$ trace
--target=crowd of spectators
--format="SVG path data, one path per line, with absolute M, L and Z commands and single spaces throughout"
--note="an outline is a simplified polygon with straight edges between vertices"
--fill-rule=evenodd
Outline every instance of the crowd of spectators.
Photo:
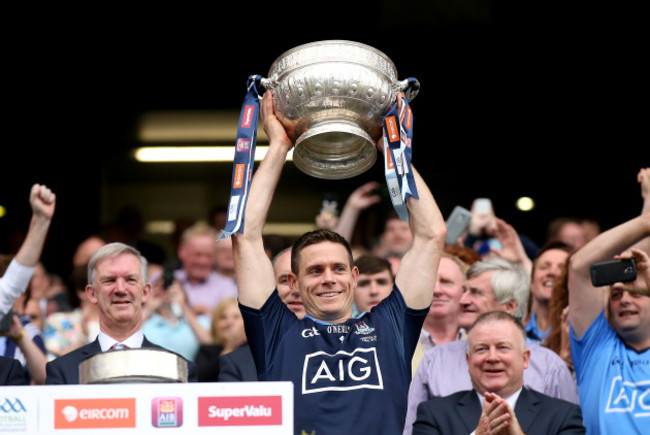
M 422 404 L 478 387 L 471 373 L 475 349 L 468 347 L 468 335 L 479 315 L 495 311 L 508 313 L 525 334 L 525 367 L 520 387 L 576 405 L 587 433 L 638 433 L 649 426 L 650 349 L 650 167 L 637 173 L 643 204 L 639 215 L 613 228 L 601 229 L 596 220 L 559 217 L 548 224 L 547 240 L 533 242 L 491 211 L 486 216 L 474 213 L 468 229 L 456 244 L 445 244 L 437 269 L 432 302 L 428 310 L 412 360 L 406 421 L 397 423 L 405 433 L 438 433 L 422 419 L 430 408 Z M 138 288 L 137 330 L 147 341 L 180 355 L 196 368 L 198 382 L 257 381 L 255 367 L 242 318 L 232 238 L 219 239 L 215 221 L 192 223 L 181 234 L 175 259 L 145 258 L 149 248 L 138 251 L 138 245 L 111 239 L 110 233 L 90 236 L 80 243 L 71 261 L 72 273 L 65 278 L 47 270 L 40 259 L 57 199 L 48 187 L 36 184 L 29 195 L 33 218 L 19 251 L 0 255 L 0 316 L 4 320 L 0 340 L 0 379 L 6 385 L 46 384 L 59 359 L 101 340 L 112 313 L 98 295 L 100 285 L 91 280 L 101 270 L 94 255 L 118 244 L 132 247 L 134 251 L 119 250 L 116 257 L 142 254 L 146 268 Z M 353 244 L 355 227 L 364 210 L 379 202 L 374 181 L 352 191 L 339 216 L 315 214 L 315 227 L 337 232 L 352 245 L 353 265 L 359 272 L 353 303 L 355 317 L 371 311 L 392 293 L 402 258 L 414 242 L 410 226 L 393 215 L 386 218 L 383 231 L 371 245 Z M 291 285 L 291 239 L 277 237 L 265 248 L 273 267 L 278 297 L 301 320 L 306 314 L 297 285 Z M 634 259 L 637 280 L 603 287 L 594 287 L 590 275 L 591 264 L 614 259 Z M 494 411 L 500 404 L 499 420 L 512 431 L 519 414 L 491 396 L 495 392 L 481 388 L 484 406 Z M 485 415 L 476 428 L 476 433 L 518 433 L 485 431 L 491 417 Z

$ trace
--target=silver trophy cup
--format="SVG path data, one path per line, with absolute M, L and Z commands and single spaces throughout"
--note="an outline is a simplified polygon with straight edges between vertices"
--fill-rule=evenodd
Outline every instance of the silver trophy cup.
M 118 350 L 100 353 L 91 356 L 81 362 L 79 367 L 80 379 L 80 384 L 132 383 L 171 383 L 178 382 L 183 383 L 188 381 L 188 373 L 187 362 L 180 356 L 164 349 L 150 348 L 141 348 L 139 349 L 130 349 Z
M 398 81 L 395 65 L 384 53 L 365 44 L 342 40 L 325 40 L 301 45 L 287 51 L 274 61 L 266 78 L 261 79 L 261 85 L 273 92 L 277 114 L 294 144 L 293 159 L 296 166 L 303 172 L 314 177 L 326 179 L 341 179 L 353 177 L 366 171 L 375 163 L 377 156 L 376 142 L 382 137 L 382 119 L 396 100 L 397 93 L 408 89 L 408 80 Z M 410 93 L 411 100 L 417 95 L 417 88 Z

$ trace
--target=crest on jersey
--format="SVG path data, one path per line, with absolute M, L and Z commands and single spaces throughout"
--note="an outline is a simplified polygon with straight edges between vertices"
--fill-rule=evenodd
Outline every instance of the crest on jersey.
M 372 327 L 370 327 L 364 322 L 366 321 L 363 321 L 359 323 L 355 323 L 354 325 L 356 329 L 355 329 L 354 333 L 358 335 L 367 335 L 374 332 L 376 328 Z

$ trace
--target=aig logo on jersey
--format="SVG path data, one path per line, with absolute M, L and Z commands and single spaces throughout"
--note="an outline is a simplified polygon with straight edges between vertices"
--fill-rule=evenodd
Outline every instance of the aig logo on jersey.
M 333 355 L 321 351 L 307 355 L 305 358 L 302 379 L 302 394 L 308 394 L 329 391 L 345 391 L 359 389 L 383 389 L 383 381 L 375 347 L 371 348 L 359 348 L 351 352 L 340 351 Z
M 650 417 L 650 381 L 643 381 L 636 383 L 622 381 L 622 377 L 617 375 L 612 381 L 610 392 L 605 413 L 629 413 L 636 417 Z

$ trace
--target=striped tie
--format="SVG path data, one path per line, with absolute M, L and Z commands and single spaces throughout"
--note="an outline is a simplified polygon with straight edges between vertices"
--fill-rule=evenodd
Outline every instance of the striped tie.
M 117 342 L 119 343 L 116 343 L 112 346 L 111 346 L 109 350 L 120 350 L 129 348 L 124 344 L 122 343 Z

